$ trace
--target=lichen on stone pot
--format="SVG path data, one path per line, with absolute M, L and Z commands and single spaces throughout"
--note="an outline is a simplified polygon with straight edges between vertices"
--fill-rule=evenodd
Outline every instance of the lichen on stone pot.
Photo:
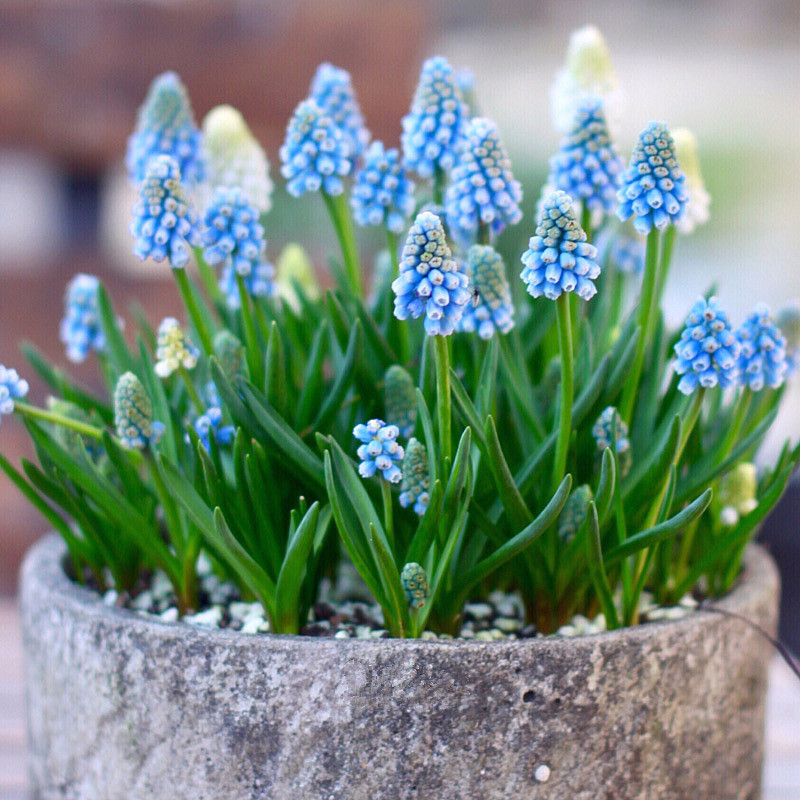
M 445 800 L 604 800 L 688 800 L 756 800 L 760 795 L 764 701 L 770 647 L 757 632 L 737 619 L 701 610 L 679 621 L 662 622 L 576 639 L 551 638 L 500 642 L 318 639 L 202 630 L 182 623 L 170 624 L 104 605 L 97 595 L 72 583 L 63 572 L 64 546 L 51 536 L 31 549 L 22 571 L 22 603 L 32 782 L 36 799 L 115 800 L 152 797 L 173 800 L 363 800 L 411 798 Z M 777 571 L 764 551 L 751 546 L 737 587 L 717 605 L 774 630 L 778 589 Z

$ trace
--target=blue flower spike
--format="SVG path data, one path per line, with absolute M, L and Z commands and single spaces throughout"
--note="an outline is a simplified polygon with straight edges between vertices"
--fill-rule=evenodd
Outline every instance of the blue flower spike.
M 400 577 L 406 596 L 408 602 L 411 608 L 417 610 L 423 607 L 428 602 L 430 591 L 426 572 L 422 566 L 415 562 L 411 562 L 404 565 Z
M 235 428 L 231 425 L 223 425 L 223 416 L 220 407 L 212 406 L 196 419 L 192 427 L 208 453 L 211 449 L 210 442 L 212 436 L 217 444 L 224 446 L 230 445 L 235 435 Z
M 599 460 L 606 448 L 610 448 L 616 453 L 621 479 L 625 478 L 629 472 L 632 464 L 632 453 L 628 427 L 624 420 L 620 417 L 618 409 L 612 406 L 608 406 L 602 412 L 592 428 L 592 434 L 596 443 L 596 455 Z M 616 446 L 612 447 L 612 423 L 615 431 Z
M 473 292 L 472 301 L 467 307 L 459 324 L 459 330 L 466 332 L 477 332 L 482 339 L 489 340 L 497 330 L 500 334 L 507 334 L 514 326 L 514 309 L 504 264 L 500 255 L 490 245 L 473 245 L 467 253 L 467 273 Z
M 644 269 L 646 250 L 646 241 L 642 236 L 632 231 L 625 230 L 629 225 L 615 227 L 605 225 L 594 239 L 601 261 L 608 266 L 616 269 L 620 272 L 631 275 L 640 275 Z
M 317 68 L 310 87 L 309 98 L 316 102 L 320 109 L 331 118 L 342 134 L 349 146 L 351 160 L 355 161 L 363 152 L 370 140 L 370 132 L 366 129 L 363 116 L 353 88 L 350 73 L 329 63 L 323 63 Z
M 83 362 L 91 351 L 100 352 L 104 351 L 106 344 L 100 324 L 97 303 L 97 296 L 99 281 L 96 276 L 79 273 L 67 285 L 65 296 L 65 314 L 60 323 L 60 340 L 65 344 L 67 358 L 71 361 L 77 363 Z
M 790 378 L 796 373 L 800 357 L 800 304 L 792 303 L 779 310 L 775 321 L 786 340 L 786 361 L 787 365 L 786 378 Z
M 151 258 L 158 262 L 168 260 L 173 269 L 183 269 L 190 259 L 190 247 L 199 246 L 201 241 L 196 213 L 190 204 L 185 190 L 181 182 L 181 175 L 177 164 L 171 156 L 161 155 L 150 160 L 140 191 L 139 200 L 134 208 L 131 231 L 135 239 L 134 254 L 142 260 Z
M 285 140 L 279 152 L 282 163 L 281 173 L 287 180 L 287 191 L 294 197 L 299 197 L 306 192 L 324 191 L 331 196 L 341 195 L 345 189 L 342 178 L 350 173 L 352 166 L 350 145 L 331 117 L 320 109 L 316 102 L 306 99 L 299 104 L 288 124 Z
M 420 516 L 424 515 L 428 507 L 430 500 L 429 490 L 430 484 L 427 453 L 425 446 L 415 438 L 411 438 L 408 443 L 403 461 L 401 491 L 398 499 L 402 508 L 413 507 L 414 512 Z
M 114 407 L 116 432 L 122 446 L 128 450 L 143 449 L 158 442 L 164 432 L 164 424 L 153 420 L 152 406 L 151 401 L 138 377 L 131 372 L 126 372 L 119 378 L 114 391 Z
M 358 468 L 359 474 L 364 478 L 371 478 L 378 470 L 384 479 L 390 483 L 398 483 L 402 478 L 402 471 L 399 465 L 404 456 L 404 449 L 396 441 L 399 431 L 396 425 L 387 425 L 384 421 L 377 419 L 372 419 L 368 423 L 356 425 L 353 431 L 354 437 L 362 442 L 357 451 L 358 456 L 361 461 Z
M 437 167 L 445 171 L 450 171 L 455 164 L 458 151 L 462 143 L 468 118 L 468 111 L 458 86 L 453 68 L 443 56 L 436 56 L 424 62 L 409 114 L 403 118 L 401 140 L 405 165 L 425 178 L 433 177 Z
M 414 184 L 406 175 L 406 171 L 401 163 L 398 150 L 394 148 L 385 151 L 382 141 L 373 141 L 366 152 L 363 166 L 355 173 L 354 182 L 350 200 L 356 222 L 363 226 L 380 225 L 385 224 L 389 231 L 399 235 L 407 226 L 407 222 L 414 209 Z
M 562 141 L 558 153 L 551 158 L 549 183 L 558 189 L 565 191 L 575 200 L 583 202 L 594 215 L 601 217 L 612 214 L 617 208 L 617 193 L 624 168 L 624 164 L 609 134 L 602 101 L 596 98 L 583 102 L 579 108 L 570 134 Z
M 403 437 L 408 438 L 413 432 L 417 417 L 417 403 L 416 390 L 411 375 L 402 367 L 398 365 L 392 365 L 386 371 L 384 377 L 384 405 L 386 417 L 393 420 L 397 425 Z
M 28 382 L 18 376 L 16 369 L 10 369 L 0 364 L 0 420 L 4 414 L 5 416 L 14 412 L 14 400 L 23 398 L 27 395 L 29 388 Z
M 520 275 L 530 295 L 536 299 L 542 295 L 554 301 L 564 292 L 574 292 L 583 299 L 589 301 L 598 291 L 593 281 L 600 275 L 600 267 L 596 261 L 597 249 L 586 241 L 587 237 L 577 220 L 570 196 L 560 190 L 554 192 L 545 200 L 536 230 L 536 235 L 530 238 L 529 247 L 523 254 L 521 260 L 525 266 Z
M 264 297 L 271 296 L 275 290 L 275 268 L 270 262 L 261 262 L 255 266 L 251 272 L 243 278 L 247 293 L 252 297 Z M 218 285 L 226 300 L 226 304 L 230 309 L 235 310 L 241 308 L 241 297 L 238 286 L 236 272 L 231 264 L 227 264 L 223 269 Z
M 634 228 L 641 234 L 647 234 L 653 229 L 662 230 L 682 218 L 689 198 L 685 186 L 685 177 L 677 161 L 673 139 L 665 123 L 650 122 L 640 135 L 634 148 L 628 168 L 622 176 L 622 183 L 617 195 L 620 204 L 616 214 L 624 221 L 632 217 Z
M 468 279 L 466 273 L 460 271 L 451 254 L 440 219 L 437 215 L 424 211 L 419 214 L 410 229 L 402 252 L 399 277 L 393 281 L 392 288 L 395 294 L 394 315 L 399 319 L 418 318 L 425 314 L 425 330 L 430 335 L 450 336 L 461 318 L 469 300 Z
M 186 88 L 177 74 L 173 72 L 165 72 L 157 77 L 151 85 L 146 98 L 138 113 L 136 129 L 128 140 L 126 163 L 130 179 L 137 186 L 145 179 L 150 160 L 157 155 L 169 155 L 174 159 L 186 185 L 192 187 L 204 181 L 206 171 L 202 135 L 196 124 Z
M 700 387 L 711 388 L 718 385 L 723 389 L 736 385 L 738 374 L 737 360 L 742 347 L 731 329 L 727 314 L 720 306 L 718 299 L 713 296 L 707 300 L 700 297 L 689 313 L 680 339 L 674 346 L 676 357 L 674 364 L 675 373 L 681 376 L 677 389 L 688 396 Z
M 156 356 L 157 360 L 154 366 L 156 374 L 162 378 L 166 378 L 182 367 L 188 370 L 192 369 L 197 365 L 199 350 L 190 340 L 175 318 L 167 317 L 160 323 L 157 334 Z
M 480 225 L 486 225 L 496 236 L 508 225 L 515 225 L 523 218 L 519 204 L 523 198 L 520 183 L 513 177 L 510 160 L 500 137 L 496 124 L 488 118 L 475 118 L 467 126 L 463 145 L 451 174 L 451 183 L 446 192 L 445 203 L 448 226 L 458 239 L 466 241 L 474 240 Z
M 775 389 L 783 384 L 787 376 L 788 367 L 786 355 L 787 351 L 786 339 L 771 318 L 769 309 L 764 303 L 758 303 L 737 332 L 736 336 L 741 346 L 738 363 L 740 382 L 754 391 L 759 391 L 766 386 Z

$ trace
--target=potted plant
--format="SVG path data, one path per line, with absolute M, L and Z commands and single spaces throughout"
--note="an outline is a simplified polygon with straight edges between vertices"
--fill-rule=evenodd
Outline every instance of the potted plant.
M 1 370 L 2 409 L 24 419 L 39 461 L 0 466 L 61 534 L 34 547 L 23 570 L 22 594 L 33 784 L 37 797 L 306 798 L 757 797 L 768 649 L 734 614 L 775 627 L 777 578 L 767 555 L 746 545 L 785 487 L 799 454 L 787 444 L 776 463 L 757 474 L 751 460 L 774 418 L 791 360 L 784 338 L 762 306 L 735 328 L 717 298 L 699 298 L 679 332 L 668 329 L 659 308 L 678 229 L 685 231 L 706 217 L 707 199 L 689 137 L 652 122 L 643 130 L 626 169 L 609 133 L 605 110 L 614 94 L 602 38 L 587 29 L 576 34 L 557 88 L 557 120 L 573 105 L 526 250 L 505 252 L 502 230 L 522 223 L 521 196 L 495 123 L 470 112 L 470 82 L 440 57 L 425 61 L 398 151 L 370 141 L 346 71 L 322 64 L 289 124 L 280 156 L 290 195 L 322 194 L 342 250 L 330 263 L 333 286 L 324 292 L 297 246 L 282 254 L 277 272 L 265 259 L 271 186 L 266 157 L 236 110 L 219 106 L 196 128 L 185 88 L 173 72 L 157 77 L 139 114 L 126 162 L 140 195 L 131 227 L 139 257 L 170 264 L 185 306 L 185 320 L 137 321 L 135 346 L 124 337 L 109 297 L 95 277 L 80 275 L 69 284 L 61 336 L 73 361 L 95 356 L 109 388 L 107 398 L 92 395 L 26 345 L 29 364 L 56 394 L 45 409 L 25 403 L 27 385 L 14 370 Z M 388 245 L 365 288 L 352 222 L 384 227 Z M 726 616 L 695 609 L 709 598 Z M 200 284 L 186 271 L 194 257 Z

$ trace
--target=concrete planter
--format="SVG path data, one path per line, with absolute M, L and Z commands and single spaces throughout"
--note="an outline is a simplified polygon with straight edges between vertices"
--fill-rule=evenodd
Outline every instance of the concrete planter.
M 689 800 L 754 800 L 759 797 L 765 687 L 770 648 L 751 628 L 732 618 L 703 611 L 685 619 L 573 640 L 531 640 L 512 642 L 437 642 L 378 640 L 323 640 L 200 630 L 181 624 L 166 624 L 103 605 L 97 596 L 70 583 L 60 567 L 65 549 L 50 537 L 31 549 L 23 568 L 21 595 L 27 677 L 32 782 L 36 799 L 103 800 L 161 798 L 172 800 L 345 800 L 429 798 L 440 800 Z M 773 563 L 762 550 L 752 548 L 741 583 L 718 605 L 775 629 L 778 582 Z

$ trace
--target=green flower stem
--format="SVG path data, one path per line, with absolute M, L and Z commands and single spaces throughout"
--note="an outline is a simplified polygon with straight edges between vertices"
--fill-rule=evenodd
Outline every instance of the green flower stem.
M 187 369 L 182 365 L 179 366 L 179 371 L 185 385 L 189 397 L 199 414 L 203 414 L 205 410 L 204 405 L 192 381 Z
M 387 245 L 392 267 L 391 275 L 394 279 L 399 273 L 399 262 L 400 258 L 399 245 L 397 237 L 393 232 L 386 228 Z
M 656 308 L 660 308 L 664 290 L 672 258 L 676 233 L 676 229 L 674 225 L 669 225 L 664 234 L 661 251 L 658 279 L 658 284 L 655 305 Z
M 658 264 L 660 232 L 654 227 L 648 234 L 646 252 L 645 269 L 638 311 L 637 321 L 640 331 L 635 358 L 623 390 L 622 398 L 619 409 L 621 417 L 631 423 L 633 408 L 637 392 L 645 355 L 650 339 L 655 320 L 654 303 L 658 282 Z
M 556 309 L 561 360 L 561 389 L 558 432 L 554 465 L 552 476 L 551 494 L 557 490 L 566 473 L 567 454 L 572 430 L 572 410 L 574 394 L 573 355 L 573 345 L 570 315 L 570 293 L 563 292 L 556 301 Z
M 236 279 L 240 297 L 242 318 L 245 339 L 247 363 L 251 381 L 262 391 L 264 383 L 263 362 L 260 353 L 257 334 L 250 304 L 250 298 L 243 276 L 237 273 Z
M 434 169 L 433 190 L 433 203 L 439 206 L 441 206 L 443 202 L 444 191 L 446 179 L 446 172 L 437 164 Z
M 334 226 L 340 245 L 346 273 L 352 290 L 358 297 L 363 297 L 363 287 L 360 263 L 352 224 L 352 220 L 344 194 L 333 196 L 323 190 L 321 193 Z
M 98 440 L 102 439 L 103 431 L 101 428 L 76 420 L 71 419 L 57 413 L 36 407 L 15 399 L 14 404 L 14 412 L 29 418 L 37 419 L 62 426 L 73 430 L 80 434 L 88 436 Z
M 477 239 L 478 244 L 487 245 L 491 244 L 491 231 L 488 225 L 483 223 L 479 223 Z
M 686 413 L 683 415 L 681 437 L 679 447 L 674 459 L 673 463 L 677 466 L 690 436 L 699 418 L 706 391 L 704 387 L 700 387 L 693 395 L 688 402 Z
M 593 235 L 592 224 L 591 220 L 592 216 L 591 211 L 588 207 L 587 203 L 584 201 L 582 205 L 581 220 L 581 226 L 586 234 L 588 243 L 591 243 Z
M 435 351 L 437 398 L 437 405 L 439 428 L 440 452 L 440 468 L 443 475 L 447 474 L 448 464 L 451 459 L 451 390 L 449 372 L 449 342 L 446 336 L 434 335 Z
M 383 505 L 384 526 L 389 546 L 390 552 L 395 552 L 393 516 L 391 484 L 382 477 L 380 481 Z
M 222 294 L 219 288 L 216 274 L 213 268 L 208 264 L 203 256 L 203 250 L 200 246 L 193 249 L 198 268 L 199 274 L 206 292 L 212 300 L 217 301 L 221 299 Z
M 391 299 L 393 294 L 390 290 L 389 294 L 388 317 L 389 325 L 394 327 L 396 332 L 398 348 L 398 355 L 402 364 L 407 364 L 410 359 L 409 328 L 407 323 L 400 321 L 393 317 Z M 399 266 L 401 257 L 399 243 L 396 235 L 386 228 L 388 250 L 392 265 L 390 274 L 393 281 L 399 274 Z M 373 285 L 373 292 L 377 288 Z
M 193 325 L 198 335 L 203 350 L 208 358 L 213 354 L 213 346 L 211 337 L 205 322 L 198 306 L 186 273 L 185 269 L 172 269 L 174 275 L 183 301 Z
M 732 449 L 737 439 L 742 428 L 743 423 L 749 409 L 753 396 L 753 391 L 748 387 L 744 387 L 740 392 L 735 403 L 732 413 L 731 421 L 728 427 L 725 438 L 722 443 L 716 451 L 717 463 L 721 463 L 728 455 Z

